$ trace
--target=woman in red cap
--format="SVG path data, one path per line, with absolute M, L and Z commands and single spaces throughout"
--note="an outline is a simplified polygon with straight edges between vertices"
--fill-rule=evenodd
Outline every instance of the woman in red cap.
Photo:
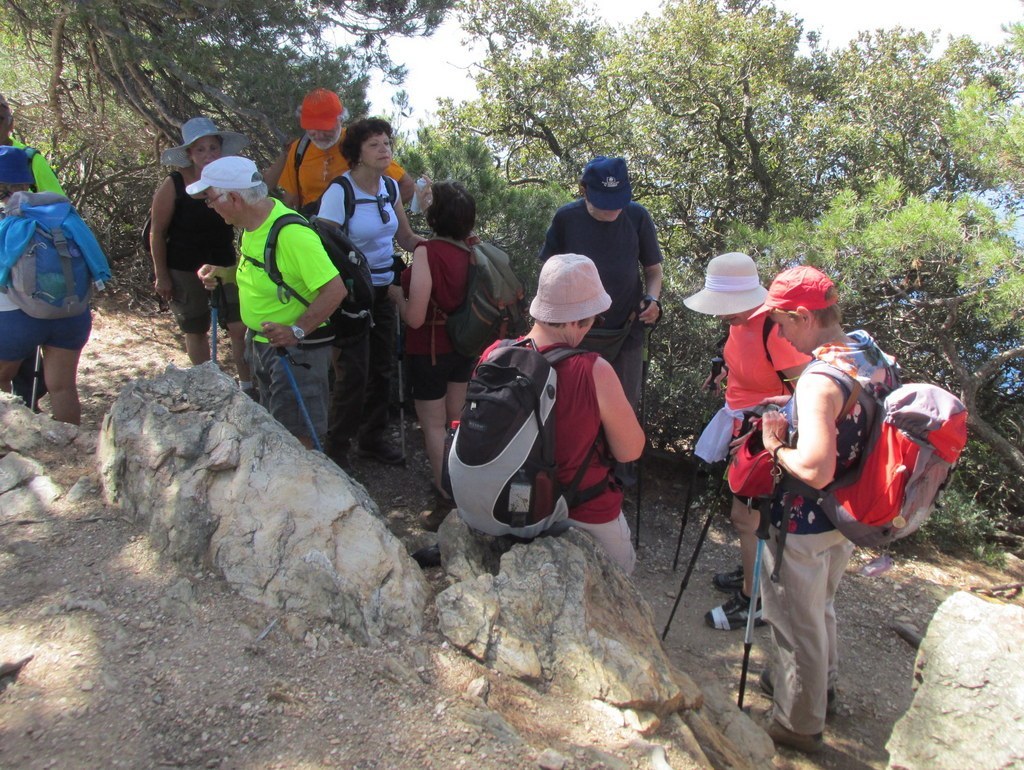
M 761 688 L 773 697 L 773 718 L 767 730 L 775 742 L 810 754 L 822 749 L 825 715 L 834 709 L 838 659 L 834 596 L 854 546 L 834 527 L 814 500 L 779 487 L 771 506 L 771 524 L 762 569 L 763 617 L 772 627 L 772 665 L 762 673 Z M 867 391 L 895 386 L 894 365 L 865 331 L 843 332 L 835 287 L 828 277 L 813 267 L 799 266 L 778 274 L 758 315 L 768 313 L 795 348 L 815 358 L 800 377 L 793 396 L 781 412 L 766 412 L 762 424 L 764 444 L 784 473 L 816 489 L 824 488 L 836 475 L 860 461 L 867 435 L 867 416 L 857 403 L 847 404 L 851 394 L 817 362 L 825 362 L 858 380 Z M 780 535 L 785 529 L 784 552 L 778 552 Z M 778 583 L 770 580 L 778 559 Z

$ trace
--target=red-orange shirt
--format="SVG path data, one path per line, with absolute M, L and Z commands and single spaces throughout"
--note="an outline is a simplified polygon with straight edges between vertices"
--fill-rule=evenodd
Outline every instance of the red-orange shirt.
M 799 352 L 788 341 L 781 337 L 777 325 L 769 334 L 767 344 L 771 357 L 770 362 L 766 354 L 763 333 L 766 316 L 759 316 L 739 326 L 731 326 L 724 350 L 724 358 L 728 369 L 726 403 L 729 408 L 737 410 L 747 409 L 772 396 L 789 395 L 790 391 L 783 384 L 777 371 L 803 366 L 811 360 L 810 356 Z

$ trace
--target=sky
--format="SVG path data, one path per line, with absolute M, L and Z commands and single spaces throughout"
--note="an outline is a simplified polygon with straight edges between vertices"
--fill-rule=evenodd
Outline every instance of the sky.
M 858 0 L 854 2 L 835 2 L 831 0 L 776 0 L 775 7 L 804 19 L 804 32 L 820 30 L 823 45 L 834 48 L 843 46 L 861 30 L 900 26 L 927 32 L 938 31 L 942 37 L 952 34 L 969 36 L 984 43 L 997 44 L 1006 38 L 1000 27 L 1007 23 L 1024 20 L 1024 0 L 974 0 L 967 2 L 952 0 Z M 403 129 L 414 129 L 420 122 L 432 123 L 438 98 L 449 97 L 458 101 L 472 99 L 476 94 L 469 70 L 479 54 L 463 42 L 464 35 L 454 21 L 447 22 L 430 38 L 396 39 L 389 44 L 394 58 L 408 67 L 408 76 L 403 87 L 408 93 L 413 112 L 409 122 L 403 121 Z M 662 0 L 591 0 L 603 17 L 612 24 L 628 24 L 645 13 L 657 14 Z M 388 115 L 393 112 L 391 97 L 397 88 L 376 80 L 370 88 L 371 113 Z

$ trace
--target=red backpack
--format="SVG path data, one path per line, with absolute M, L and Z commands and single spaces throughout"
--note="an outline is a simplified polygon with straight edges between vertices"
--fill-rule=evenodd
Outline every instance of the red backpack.
M 930 516 L 937 497 L 966 444 L 968 412 L 960 399 L 942 388 L 926 383 L 903 384 L 881 398 L 866 392 L 856 380 L 833 366 L 813 361 L 803 374 L 813 371 L 831 378 L 848 392 L 854 393 L 868 416 L 868 438 L 860 462 L 839 475 L 823 489 L 816 490 L 787 475 L 782 482 L 784 487 L 815 499 L 831 522 L 852 542 L 866 548 L 881 545 L 914 533 Z

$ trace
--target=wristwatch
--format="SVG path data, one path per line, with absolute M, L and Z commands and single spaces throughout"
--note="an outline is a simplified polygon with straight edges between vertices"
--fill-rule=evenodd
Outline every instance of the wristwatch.
M 294 337 L 300 342 L 306 337 L 304 330 L 298 325 L 294 325 L 291 327 L 291 331 Z

